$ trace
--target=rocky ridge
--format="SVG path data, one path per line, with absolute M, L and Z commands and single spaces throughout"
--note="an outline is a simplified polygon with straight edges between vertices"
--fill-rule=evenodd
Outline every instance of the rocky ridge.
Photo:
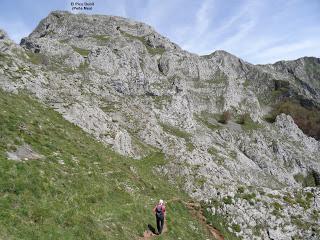
M 291 237 L 316 240 L 319 235 L 319 197 L 320 143 L 316 139 L 306 136 L 290 116 L 283 114 L 277 116 L 274 123 L 266 122 L 265 117 L 275 105 L 285 99 L 294 99 L 319 110 L 320 100 L 320 60 L 316 58 L 306 58 L 266 65 L 252 65 L 224 51 L 217 51 L 209 55 L 201 56 L 187 52 L 158 33 L 151 27 L 145 24 L 114 16 L 87 15 L 56 11 L 40 22 L 37 28 L 17 45 L 9 39 L 4 32 L 0 31 L 0 87 L 11 92 L 27 91 L 62 114 L 64 118 L 77 125 L 119 153 L 139 159 L 149 154 L 155 148 L 161 149 L 171 161 L 165 169 L 156 169 L 181 185 L 194 198 L 203 200 L 213 214 L 224 214 L 230 223 L 230 230 L 246 239 L 287 239 Z M 305 188 L 310 180 L 314 187 Z M 212 204 L 215 199 L 220 199 L 219 204 Z

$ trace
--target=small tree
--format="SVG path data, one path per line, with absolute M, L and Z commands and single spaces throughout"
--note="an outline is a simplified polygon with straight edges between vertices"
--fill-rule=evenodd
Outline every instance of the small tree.
M 231 113 L 228 111 L 224 111 L 223 114 L 222 114 L 220 119 L 219 120 L 220 123 L 227 124 L 228 122 L 231 118 Z

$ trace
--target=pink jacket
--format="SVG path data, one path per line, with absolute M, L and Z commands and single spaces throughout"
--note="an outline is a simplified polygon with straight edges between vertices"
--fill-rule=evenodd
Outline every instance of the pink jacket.
M 156 208 L 159 206 L 163 207 L 162 208 L 162 212 L 165 217 L 166 212 L 165 205 L 162 205 L 158 204 L 154 207 L 153 212 L 156 213 Z

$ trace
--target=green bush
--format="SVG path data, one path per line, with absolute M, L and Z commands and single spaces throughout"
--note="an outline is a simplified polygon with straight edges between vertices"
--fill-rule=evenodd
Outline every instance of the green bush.
M 227 196 L 223 198 L 223 202 L 226 204 L 232 204 L 232 197 L 231 196 Z
M 311 195 L 306 194 L 303 192 L 298 192 L 296 195 L 295 201 L 302 207 L 305 209 L 309 209 L 311 207 L 312 201 L 312 197 L 310 198 Z
M 262 126 L 258 123 L 253 121 L 250 115 L 251 114 L 245 113 L 247 114 L 240 115 L 237 120 L 236 122 L 241 125 L 244 130 L 254 130 L 259 128 Z
M 290 194 L 286 194 L 288 195 L 283 196 L 283 200 L 287 203 L 291 205 L 294 205 L 296 202 L 295 201 Z
M 241 195 L 241 199 L 242 198 L 248 201 L 254 200 L 256 198 L 256 194 L 254 193 L 249 193 L 247 194 Z
M 211 147 L 207 149 L 207 152 L 212 155 L 215 156 L 216 156 L 218 152 L 216 148 L 215 147 Z
M 237 192 L 241 194 L 244 193 L 245 189 L 243 186 L 239 186 L 241 187 L 238 187 Z
M 315 187 L 316 185 L 315 179 L 313 174 L 312 172 L 308 172 L 306 176 L 304 174 L 300 173 L 296 174 L 293 176 L 296 182 L 301 183 L 303 187 Z
M 300 101 L 289 99 L 281 102 L 276 105 L 270 114 L 266 115 L 265 118 L 268 122 L 274 122 L 277 116 L 282 113 L 286 114 L 291 116 L 299 128 L 307 135 L 313 137 L 318 140 L 320 137 L 320 109 L 315 107 L 307 107 L 309 108 L 303 106 Z
M 240 225 L 238 224 L 232 224 L 232 229 L 236 232 L 240 232 L 241 230 Z
M 278 211 L 283 209 L 283 207 L 280 203 L 276 202 L 274 202 L 270 204 L 274 207 L 274 209 Z

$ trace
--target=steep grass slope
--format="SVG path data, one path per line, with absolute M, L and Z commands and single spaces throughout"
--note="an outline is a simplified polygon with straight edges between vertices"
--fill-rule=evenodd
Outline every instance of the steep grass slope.
M 79 128 L 65 120 L 56 112 L 42 105 L 25 94 L 15 95 L 0 91 L 0 239 L 136 239 L 142 236 L 149 222 L 154 226 L 154 218 L 151 209 L 159 198 L 168 199 L 168 231 L 164 236 L 156 239 L 211 239 L 203 225 L 195 219 L 182 202 L 189 201 L 188 197 L 175 186 L 168 183 L 166 178 L 155 172 L 153 167 L 161 167 L 165 162 L 163 155 L 156 151 L 147 158 L 140 160 L 135 160 L 118 155 L 94 140 Z M 42 155 L 43 159 L 33 160 L 15 161 L 7 159 L 7 152 L 13 152 L 23 144 L 28 144 L 36 152 Z M 169 201 L 175 198 L 181 199 L 181 201 Z

